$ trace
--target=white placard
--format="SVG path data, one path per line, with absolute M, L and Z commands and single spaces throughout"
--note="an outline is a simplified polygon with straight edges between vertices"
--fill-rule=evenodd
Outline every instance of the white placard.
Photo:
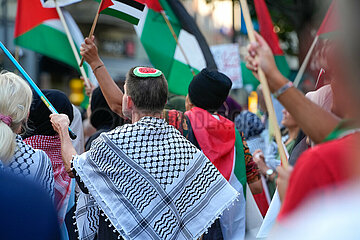
M 232 89 L 242 88 L 243 86 L 241 67 L 241 62 L 238 44 L 222 44 L 220 45 L 211 46 L 210 48 L 218 68 L 218 71 L 228 76 L 233 82 Z

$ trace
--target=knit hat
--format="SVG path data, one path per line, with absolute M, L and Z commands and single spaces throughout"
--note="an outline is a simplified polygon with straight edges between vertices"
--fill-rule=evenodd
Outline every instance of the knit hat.
M 35 135 L 53 136 L 57 134 L 54 130 L 50 121 L 49 115 L 52 114 L 48 108 L 38 95 L 34 94 L 33 100 L 31 106 L 30 113 L 28 121 L 28 125 L 29 129 L 25 132 L 24 138 L 26 138 Z M 69 118 L 71 123 L 73 119 L 73 107 L 70 101 L 66 95 L 62 91 L 56 90 L 42 90 L 43 93 L 47 99 L 51 102 L 54 107 L 59 113 L 66 114 Z
M 236 116 L 235 121 L 235 125 L 238 130 L 238 131 L 243 132 L 244 136 L 246 140 L 252 137 L 254 137 L 260 135 L 265 128 L 265 126 L 257 115 L 246 110 Z
M 232 81 L 225 75 L 221 73 L 216 70 L 210 70 L 206 68 L 199 73 L 195 76 L 189 86 L 188 91 L 189 97 L 192 103 L 196 106 L 203 109 L 210 111 L 215 111 L 220 108 L 220 107 L 226 99 L 228 95 L 232 85 Z

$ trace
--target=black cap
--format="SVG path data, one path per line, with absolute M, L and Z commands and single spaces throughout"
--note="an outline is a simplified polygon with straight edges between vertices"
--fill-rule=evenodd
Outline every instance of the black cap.
M 232 85 L 232 81 L 225 75 L 221 73 L 216 70 L 209 70 L 205 67 L 200 73 L 195 76 L 189 86 L 188 91 L 189 97 L 192 103 L 196 106 L 209 111 L 215 111 L 220 108 L 220 107 L 226 99 L 228 95 Z

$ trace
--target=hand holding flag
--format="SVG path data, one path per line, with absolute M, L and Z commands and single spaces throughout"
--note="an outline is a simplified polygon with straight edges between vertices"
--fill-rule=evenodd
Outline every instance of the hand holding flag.
M 89 39 L 93 36 L 98 19 L 100 13 L 102 13 L 116 17 L 126 21 L 135 25 L 137 25 L 145 7 L 145 5 L 139 2 L 131 0 L 97 0 L 95 1 L 100 2 L 100 4 L 92 26 L 91 30 L 89 34 Z M 80 64 L 80 68 L 84 62 L 84 58 L 82 58 Z
M 82 56 L 87 62 L 91 67 L 93 69 L 102 64 L 102 62 L 98 54 L 98 50 L 97 47 L 94 42 L 95 38 L 93 35 L 91 38 L 86 38 L 84 42 L 84 43 L 81 44 L 80 53 Z

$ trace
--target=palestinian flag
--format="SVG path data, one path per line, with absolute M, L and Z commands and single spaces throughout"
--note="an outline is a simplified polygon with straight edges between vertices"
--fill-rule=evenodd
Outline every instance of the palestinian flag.
M 34 51 L 64 63 L 75 68 L 80 72 L 80 70 L 67 38 L 65 31 L 56 10 L 53 8 L 44 8 L 39 0 L 18 0 L 17 13 L 16 17 L 14 39 L 15 45 Z M 84 38 L 75 22 L 72 18 L 70 14 L 64 11 L 64 16 L 76 46 L 79 50 Z M 89 78 L 92 82 L 96 82 L 95 78 L 90 70 L 88 72 L 89 66 L 84 64 L 85 70 L 88 74 Z
M 224 212 L 220 219 L 221 228 L 224 239 L 244 239 L 245 231 L 245 210 L 246 188 L 247 181 L 245 155 L 243 142 L 240 134 L 236 128 L 233 122 L 219 115 L 216 118 L 211 114 L 205 110 L 197 107 L 195 107 L 185 113 L 189 121 L 187 121 L 189 130 L 187 137 L 189 141 L 196 145 L 214 165 L 235 190 L 239 192 L 239 202 L 228 211 Z
M 335 4 L 336 6 L 336 1 L 334 0 L 331 4 L 325 17 L 316 35 L 320 37 L 321 38 L 329 38 L 331 34 L 332 34 L 337 31 L 339 27 L 338 20 L 338 14 Z
M 192 68 L 196 74 L 206 67 L 216 69 L 216 65 L 207 43 L 193 19 L 187 12 L 181 3 L 177 0 L 138 0 L 146 5 L 143 16 L 138 25 L 135 29 L 146 52 L 153 66 L 163 72 L 168 82 L 170 92 L 175 94 L 186 95 L 188 90 L 188 86 L 193 78 Z M 164 11 L 172 26 L 179 41 L 179 43 L 189 61 L 188 65 L 185 58 L 175 40 L 160 11 Z
M 108 15 L 119 18 L 132 24 L 137 25 L 139 22 L 139 20 L 142 16 L 145 5 L 137 1 L 131 0 L 103 0 L 101 6 L 99 10 L 99 13 Z M 95 0 L 100 3 L 102 1 L 100 0 Z
M 332 53 L 331 52 L 333 41 L 328 41 L 336 37 L 339 26 L 338 10 L 336 6 L 337 2 L 338 1 L 334 0 L 331 4 L 323 21 L 319 28 L 317 33 L 309 50 L 301 66 L 294 82 L 294 86 L 298 86 L 303 78 L 304 73 L 308 74 L 307 75 L 307 80 L 308 82 L 311 76 L 315 85 L 315 90 L 325 85 L 330 83 L 330 78 L 328 78 L 326 73 L 330 70 L 328 66 L 329 61 L 334 60 L 334 57 L 330 57 Z
M 255 8 L 259 25 L 260 33 L 267 42 L 272 50 L 275 57 L 276 64 L 280 71 L 284 76 L 290 76 L 290 69 L 288 65 L 283 52 L 279 44 L 279 40 L 277 35 L 274 31 L 274 28 L 270 14 L 264 0 L 254 0 Z M 259 81 L 255 78 L 250 70 L 246 68 L 246 66 L 244 62 L 241 63 L 243 77 L 244 85 L 248 83 L 252 84 L 254 83 L 259 84 Z

